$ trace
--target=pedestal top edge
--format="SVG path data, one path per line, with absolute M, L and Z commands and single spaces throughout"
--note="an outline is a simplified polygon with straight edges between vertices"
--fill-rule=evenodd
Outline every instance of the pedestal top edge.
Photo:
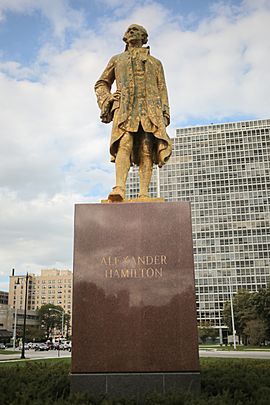
M 104 206 L 109 207 L 116 206 L 137 205 L 184 205 L 189 206 L 192 204 L 188 201 L 176 201 L 178 202 L 172 201 L 174 202 L 168 201 L 131 201 L 127 200 L 124 202 L 95 202 L 83 203 L 85 202 L 79 203 L 75 203 L 74 205 L 75 207 L 86 206 Z

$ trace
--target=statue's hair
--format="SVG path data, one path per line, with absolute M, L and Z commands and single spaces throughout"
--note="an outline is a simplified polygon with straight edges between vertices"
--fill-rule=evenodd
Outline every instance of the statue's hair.
M 142 32 L 142 39 L 143 45 L 147 43 L 148 39 L 148 34 L 146 30 L 143 26 L 136 24 L 132 24 L 128 27 L 127 31 L 130 27 L 135 26 Z M 127 42 L 126 34 L 128 32 L 126 31 L 123 37 L 123 40 L 126 44 Z

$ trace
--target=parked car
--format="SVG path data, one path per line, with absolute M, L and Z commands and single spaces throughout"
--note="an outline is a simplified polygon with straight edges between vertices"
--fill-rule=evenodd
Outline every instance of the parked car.
M 71 341 L 66 341 L 65 343 L 64 341 L 63 347 L 64 345 L 63 349 L 66 350 L 71 351 L 72 345 Z
M 5 348 L 13 348 L 13 343 L 6 343 L 5 346 Z
M 3 350 L 6 348 L 5 344 L 1 343 L 0 344 L 0 349 Z
M 40 344 L 36 344 L 35 351 L 48 351 L 49 349 L 49 347 L 44 343 L 38 343 Z
M 53 345 L 53 350 L 60 350 L 60 343 L 58 342 L 54 342 Z
M 54 345 L 51 341 L 47 341 L 46 344 L 48 348 L 48 350 L 54 350 Z

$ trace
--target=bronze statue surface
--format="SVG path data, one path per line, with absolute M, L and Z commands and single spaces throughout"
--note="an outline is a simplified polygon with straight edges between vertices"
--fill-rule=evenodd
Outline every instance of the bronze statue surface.
M 131 24 L 122 38 L 126 44 L 126 48 L 124 52 L 112 57 L 95 86 L 98 104 L 101 110 L 101 120 L 105 123 L 113 122 L 110 146 L 111 160 L 116 164 L 116 184 L 108 198 L 109 201 L 122 201 L 125 197 L 125 185 L 131 163 L 139 166 L 140 189 L 138 198 L 148 198 L 148 190 L 151 179 L 153 164 L 158 164 L 160 168 L 169 158 L 171 154 L 171 142 L 166 132 L 166 127 L 170 122 L 170 115 L 167 91 L 163 69 L 161 62 L 150 55 L 149 47 L 143 47 L 147 42 L 148 34 L 142 26 L 135 24 Z M 111 88 L 116 81 L 116 90 L 112 95 Z

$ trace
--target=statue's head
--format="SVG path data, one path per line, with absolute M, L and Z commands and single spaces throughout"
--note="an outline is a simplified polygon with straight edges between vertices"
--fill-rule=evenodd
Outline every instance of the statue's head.
M 127 44 L 133 39 L 139 39 L 142 41 L 142 45 L 146 44 L 148 40 L 148 34 L 145 28 L 142 26 L 135 24 L 133 24 L 129 26 L 125 33 L 123 37 L 123 41 Z

